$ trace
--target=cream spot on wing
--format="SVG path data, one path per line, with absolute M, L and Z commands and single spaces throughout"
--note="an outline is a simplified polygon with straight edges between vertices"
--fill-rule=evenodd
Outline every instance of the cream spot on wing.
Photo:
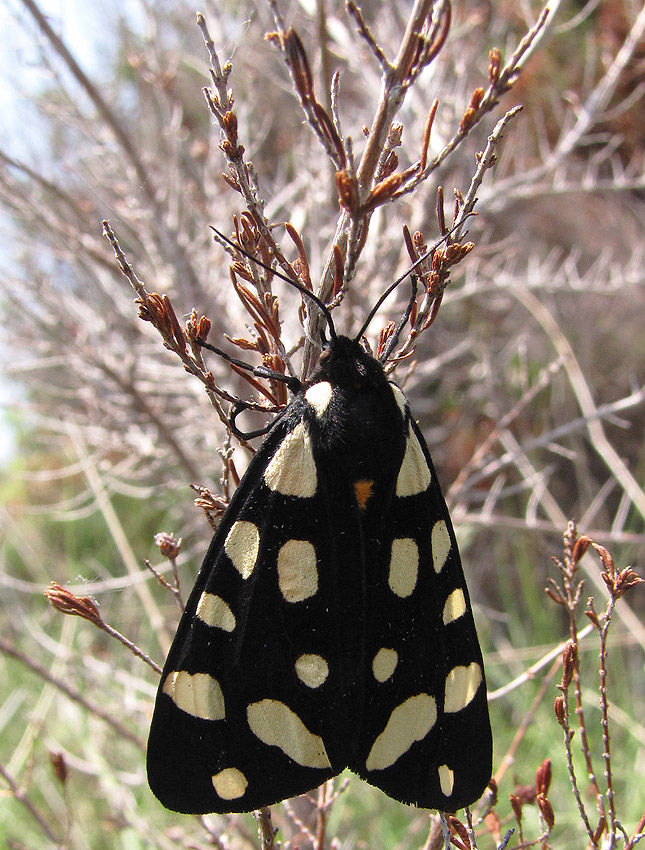
M 260 538 L 259 530 L 253 522 L 238 520 L 232 526 L 227 535 L 224 546 L 226 553 L 242 577 L 246 580 L 253 571 L 258 557 Z
M 175 671 L 168 674 L 164 682 L 162 690 L 173 700 L 179 709 L 195 717 L 208 720 L 223 720 L 225 716 L 225 708 L 223 695 L 218 681 L 206 673 L 197 673 L 192 675 L 185 671 Z
M 366 760 L 366 770 L 382 770 L 394 764 L 403 754 L 407 752 L 414 742 L 422 740 L 429 732 L 435 724 L 437 717 L 436 701 L 433 697 L 424 693 L 410 697 L 394 709 L 383 732 L 377 737 Z
M 209 626 L 222 629 L 227 632 L 231 632 L 235 629 L 236 621 L 234 614 L 229 606 L 221 596 L 203 592 L 200 598 L 196 611 L 196 616 Z
M 410 429 L 407 440 L 405 454 L 398 475 L 396 487 L 396 495 L 401 497 L 413 495 L 424 492 L 429 486 L 431 479 L 431 474 L 416 434 Z
M 398 663 L 398 654 L 395 650 L 388 648 L 380 648 L 374 657 L 372 664 L 372 668 L 373 674 L 376 680 L 382 683 L 389 679 L 392 675 Z
M 441 790 L 445 797 L 449 797 L 452 793 L 454 786 L 454 771 L 445 764 L 438 766 L 438 773 Z
M 277 700 L 266 699 L 247 705 L 247 720 L 254 735 L 269 746 L 276 746 L 295 762 L 305 767 L 320 768 L 327 768 L 331 767 L 322 739 L 308 730 L 300 718 L 285 704 Z
M 212 776 L 212 782 L 215 790 L 219 797 L 225 800 L 231 800 L 240 798 L 245 794 L 248 782 L 244 774 L 238 768 L 227 768 Z
M 466 613 L 466 603 L 464 594 L 462 589 L 456 589 L 450 594 L 446 600 L 443 611 L 443 623 L 447 624 L 456 620 Z
M 392 390 L 394 397 L 403 417 L 405 418 L 407 414 L 408 406 L 407 398 L 399 387 L 391 382 L 390 386 Z
M 322 416 L 327 408 L 331 400 L 333 392 L 331 384 L 326 381 L 321 381 L 311 386 L 305 393 L 305 398 L 314 410 L 318 419 Z
M 410 538 L 398 538 L 393 540 L 392 544 L 388 583 L 393 593 L 402 598 L 410 596 L 415 588 L 417 580 L 419 560 L 419 554 L 416 542 Z
M 483 679 L 482 670 L 478 662 L 473 662 L 468 666 L 458 666 L 453 668 L 446 678 L 444 700 L 444 712 L 453 713 L 461 710 L 467 706 L 474 698 Z
M 446 561 L 451 548 L 451 540 L 444 520 L 439 520 L 434 524 L 431 535 L 431 545 L 434 569 L 436 573 L 440 573 Z
M 300 602 L 314 595 L 318 588 L 318 572 L 315 548 L 309 541 L 301 540 L 289 540 L 280 549 L 277 562 L 278 578 L 280 591 L 287 602 Z
M 295 660 L 295 670 L 298 677 L 305 685 L 311 688 L 317 688 L 324 683 L 328 676 L 329 672 L 329 667 L 327 662 L 322 656 L 315 654 L 302 654 Z
M 313 456 L 310 437 L 304 422 L 299 422 L 291 432 L 287 434 L 273 456 L 264 473 L 264 480 L 269 488 L 282 494 L 305 498 L 313 497 L 316 491 L 317 483 L 317 475 L 315 462 Z

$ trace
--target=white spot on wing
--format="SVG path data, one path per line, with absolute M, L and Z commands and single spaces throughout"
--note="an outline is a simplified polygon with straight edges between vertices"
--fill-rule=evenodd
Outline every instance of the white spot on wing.
M 289 540 L 281 548 L 278 555 L 277 566 L 279 586 L 281 592 L 286 601 L 294 603 L 302 601 L 314 595 L 318 588 L 318 574 L 316 554 L 313 544 L 305 540 Z
M 393 593 L 402 598 L 406 598 L 411 595 L 416 585 L 418 572 L 419 554 L 416 542 L 410 538 L 396 538 L 392 543 L 388 582 L 389 586 Z
M 235 629 L 236 621 L 234 614 L 229 606 L 222 597 L 214 594 L 203 592 L 200 598 L 196 611 L 196 616 L 209 626 L 222 629 L 227 632 L 231 632 Z
M 273 456 L 264 473 L 264 480 L 270 489 L 281 493 L 302 498 L 310 498 L 315 494 L 317 485 L 317 475 L 315 462 L 313 456 L 310 437 L 305 424 L 302 420 L 285 437 Z
M 407 415 L 408 409 L 408 405 L 407 398 L 399 387 L 395 384 L 391 383 L 390 385 L 397 404 L 404 419 Z
M 266 699 L 247 705 L 247 719 L 252 733 L 268 746 L 276 746 L 295 762 L 305 767 L 320 768 L 327 768 L 331 767 L 322 739 L 308 730 L 300 718 L 285 704 L 277 700 Z
M 398 475 L 396 487 L 396 495 L 400 497 L 409 496 L 424 492 L 429 486 L 431 479 L 431 474 L 416 434 L 410 429 L 407 440 L 405 454 Z
M 295 670 L 298 677 L 306 686 L 315 689 L 322 685 L 327 679 L 329 672 L 329 667 L 327 662 L 322 656 L 315 654 L 302 654 L 295 660 Z
M 445 764 L 438 766 L 438 773 L 441 790 L 445 797 L 449 797 L 452 793 L 454 786 L 454 771 Z
M 206 673 L 197 673 L 192 675 L 185 671 L 175 671 L 168 674 L 164 682 L 162 690 L 174 701 L 178 708 L 192 716 L 208 720 L 223 720 L 225 716 L 225 708 L 223 695 L 218 681 Z
M 467 609 L 466 604 L 465 597 L 462 589 L 458 588 L 450 593 L 445 603 L 443 611 L 443 621 L 446 625 L 456 620 L 465 614 Z
M 431 535 L 431 545 L 434 569 L 437 574 L 440 573 L 445 564 L 451 548 L 451 540 L 444 520 L 439 520 L 434 524 Z
M 444 712 L 453 713 L 462 710 L 473 700 L 483 679 L 481 666 L 476 662 L 472 662 L 469 666 L 458 666 L 453 668 L 446 677 L 444 700 Z
M 226 553 L 242 577 L 246 580 L 253 571 L 258 557 L 260 536 L 257 526 L 251 522 L 239 520 L 234 523 L 228 533 L 224 546 Z
M 398 662 L 398 654 L 395 650 L 388 648 L 381 648 L 374 657 L 372 664 L 372 668 L 373 674 L 376 680 L 382 683 L 388 680 L 393 674 Z
M 245 795 L 248 782 L 244 774 L 238 768 L 227 768 L 212 776 L 212 783 L 216 792 L 221 799 L 228 800 L 237 799 Z
M 333 392 L 331 384 L 326 381 L 321 381 L 308 388 L 305 394 L 305 398 L 314 410 L 318 419 L 322 416 L 327 408 L 331 400 Z
M 410 697 L 394 709 L 383 732 L 377 737 L 366 760 L 366 767 L 368 771 L 385 769 L 395 763 L 403 754 L 407 752 L 414 742 L 421 740 L 426 736 L 435 724 L 437 717 L 436 701 L 433 697 L 424 693 Z

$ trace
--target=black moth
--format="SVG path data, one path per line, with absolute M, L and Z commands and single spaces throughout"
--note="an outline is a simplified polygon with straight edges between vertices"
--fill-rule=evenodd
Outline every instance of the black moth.
M 482 658 L 453 529 L 426 444 L 411 414 L 404 393 L 386 377 L 382 364 L 363 349 L 358 340 L 336 335 L 326 311 L 331 337 L 314 378 L 300 389 L 256 452 L 215 534 L 182 617 L 162 674 L 148 744 L 147 768 L 150 788 L 166 807 L 184 813 L 247 812 L 308 791 L 347 768 L 397 801 L 452 812 L 479 799 L 491 776 L 492 745 Z

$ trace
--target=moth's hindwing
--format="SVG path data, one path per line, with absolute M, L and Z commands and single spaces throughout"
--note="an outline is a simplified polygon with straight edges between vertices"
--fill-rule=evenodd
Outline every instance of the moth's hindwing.
M 397 800 L 451 812 L 479 798 L 491 773 L 491 739 L 482 660 L 453 530 L 425 442 L 410 414 L 403 392 L 387 382 L 382 367 L 353 341 L 338 337 L 312 385 L 296 397 L 254 457 L 214 537 L 183 616 L 163 672 L 148 744 L 148 775 L 151 788 L 166 807 L 188 813 L 248 811 L 308 791 L 347 767 Z

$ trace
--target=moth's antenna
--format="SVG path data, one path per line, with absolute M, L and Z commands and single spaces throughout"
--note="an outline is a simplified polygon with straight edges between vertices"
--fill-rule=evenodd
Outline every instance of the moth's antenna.
M 337 335 L 335 329 L 331 313 L 327 307 L 314 293 L 298 282 L 290 278 L 278 270 L 273 268 L 257 258 L 243 248 L 238 245 L 214 227 L 210 226 L 213 231 L 220 240 L 242 254 L 255 264 L 263 268 L 281 279 L 296 289 L 303 295 L 310 299 L 319 309 L 322 313 L 326 321 L 329 328 L 330 337 L 335 340 Z
M 455 225 L 449 230 L 430 248 L 420 257 L 398 278 L 392 283 L 380 297 L 375 304 L 357 335 L 354 341 L 358 341 L 364 334 L 375 315 L 382 304 L 397 287 L 426 259 L 433 254 L 438 247 L 456 230 L 464 224 L 464 220 Z
M 389 338 L 379 359 L 382 364 L 386 363 L 392 351 L 397 344 L 402 331 L 408 321 L 412 311 L 412 308 L 416 298 L 418 286 L 418 277 L 412 272 L 410 276 L 411 284 L 411 294 L 404 314 L 394 332 Z

